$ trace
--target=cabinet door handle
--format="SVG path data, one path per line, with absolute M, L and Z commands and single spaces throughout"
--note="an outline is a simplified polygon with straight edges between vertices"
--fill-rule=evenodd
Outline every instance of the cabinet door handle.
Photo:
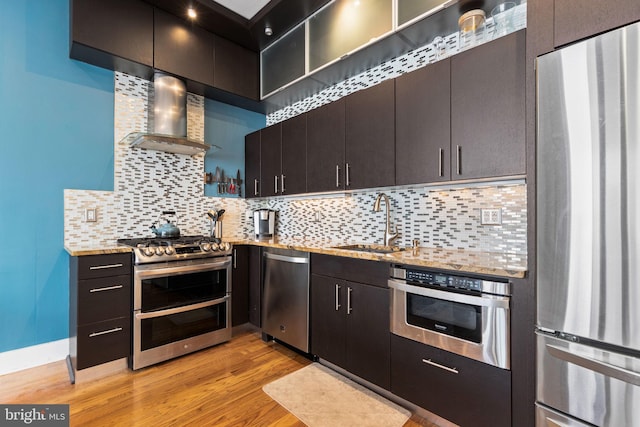
M 123 285 L 119 284 L 121 285 L 116 285 L 107 287 L 97 288 L 90 289 L 90 293 L 100 292 L 105 291 L 114 290 L 123 288 Z
M 283 174 L 281 174 L 281 193 L 285 193 L 285 175 Z
M 278 194 L 278 176 L 276 176 L 278 175 L 274 176 L 274 184 L 275 194 Z
M 256 179 L 254 179 L 254 195 L 257 196 L 258 196 L 258 180 Z
M 339 311 L 339 310 L 341 306 L 339 302 L 339 291 L 341 288 L 341 286 L 337 284 L 335 284 L 335 311 Z
M 233 249 L 233 268 L 236 269 L 237 267 L 237 250 L 235 249 Z
M 451 368 L 438 363 L 434 362 L 430 359 L 422 359 L 422 362 L 444 370 L 458 375 L 459 371 L 455 368 Z
M 91 266 L 90 265 L 89 270 L 98 270 L 114 268 L 118 268 L 123 267 L 123 264 L 121 263 L 117 263 L 119 264 L 102 265 L 96 266 Z
M 351 314 L 352 310 L 351 299 L 352 289 L 353 288 L 349 287 L 347 289 L 347 314 Z
M 112 329 L 96 332 L 89 334 L 89 337 L 92 338 L 94 337 L 117 332 L 124 330 L 123 329 L 122 327 L 117 327 Z
M 345 184 L 347 187 L 350 186 L 350 167 L 349 163 L 346 163 L 345 168 Z
M 461 175 L 461 146 L 457 145 L 456 148 L 456 162 L 457 174 L 460 175 Z
M 441 147 L 439 150 L 439 158 L 438 156 L 439 164 L 439 176 L 442 177 L 443 175 L 443 164 L 444 158 L 443 160 L 444 155 L 444 151 Z
M 338 165 L 336 165 L 336 187 L 339 188 L 340 186 L 339 176 L 340 174 L 340 166 Z

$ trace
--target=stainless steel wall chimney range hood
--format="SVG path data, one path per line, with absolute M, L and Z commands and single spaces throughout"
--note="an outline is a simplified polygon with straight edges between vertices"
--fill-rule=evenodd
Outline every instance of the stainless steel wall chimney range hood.
M 200 141 L 192 140 L 187 138 L 186 89 L 185 83 L 179 79 L 162 73 L 155 72 L 153 85 L 154 91 L 153 102 L 149 102 L 153 107 L 150 111 L 148 128 L 153 131 L 147 133 L 139 132 L 130 133 L 125 137 L 124 141 L 135 147 L 178 154 L 195 155 L 206 152 L 211 148 L 220 149 L 217 145 L 211 146 Z

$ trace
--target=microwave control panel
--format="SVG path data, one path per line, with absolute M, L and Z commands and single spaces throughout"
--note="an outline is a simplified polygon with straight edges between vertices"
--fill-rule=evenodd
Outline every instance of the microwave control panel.
M 432 271 L 409 267 L 399 266 L 391 266 L 391 278 L 401 279 L 407 282 L 419 285 L 454 289 L 472 292 L 473 293 L 488 293 L 500 295 L 511 295 L 511 288 L 509 282 L 494 281 L 464 276 Z

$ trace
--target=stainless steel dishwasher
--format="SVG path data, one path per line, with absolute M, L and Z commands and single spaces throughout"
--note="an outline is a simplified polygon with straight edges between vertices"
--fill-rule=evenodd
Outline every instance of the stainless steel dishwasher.
M 305 252 L 287 249 L 270 248 L 263 251 L 264 275 L 262 310 L 262 331 L 266 334 L 305 352 L 309 352 L 309 253 Z

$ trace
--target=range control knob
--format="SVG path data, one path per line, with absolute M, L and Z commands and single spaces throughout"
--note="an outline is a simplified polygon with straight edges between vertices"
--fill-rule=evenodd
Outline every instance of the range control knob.
M 205 242 L 200 245 L 200 246 L 203 251 L 208 252 L 211 250 L 211 244 L 207 242 Z
M 164 252 L 163 248 L 158 246 L 158 247 L 155 248 L 155 254 L 159 256 L 163 255 L 164 253 Z
M 155 254 L 153 248 L 147 247 L 144 248 L 143 247 L 141 251 L 143 255 L 149 257 Z
M 211 242 L 211 249 L 212 251 L 216 251 L 219 250 L 219 246 L 218 243 L 213 242 L 212 244 Z
M 225 251 L 231 250 L 230 249 L 230 244 L 227 242 L 221 242 L 219 246 L 220 250 Z
M 169 246 L 165 247 L 164 251 L 166 255 L 171 255 L 175 254 L 175 248 L 172 246 Z

